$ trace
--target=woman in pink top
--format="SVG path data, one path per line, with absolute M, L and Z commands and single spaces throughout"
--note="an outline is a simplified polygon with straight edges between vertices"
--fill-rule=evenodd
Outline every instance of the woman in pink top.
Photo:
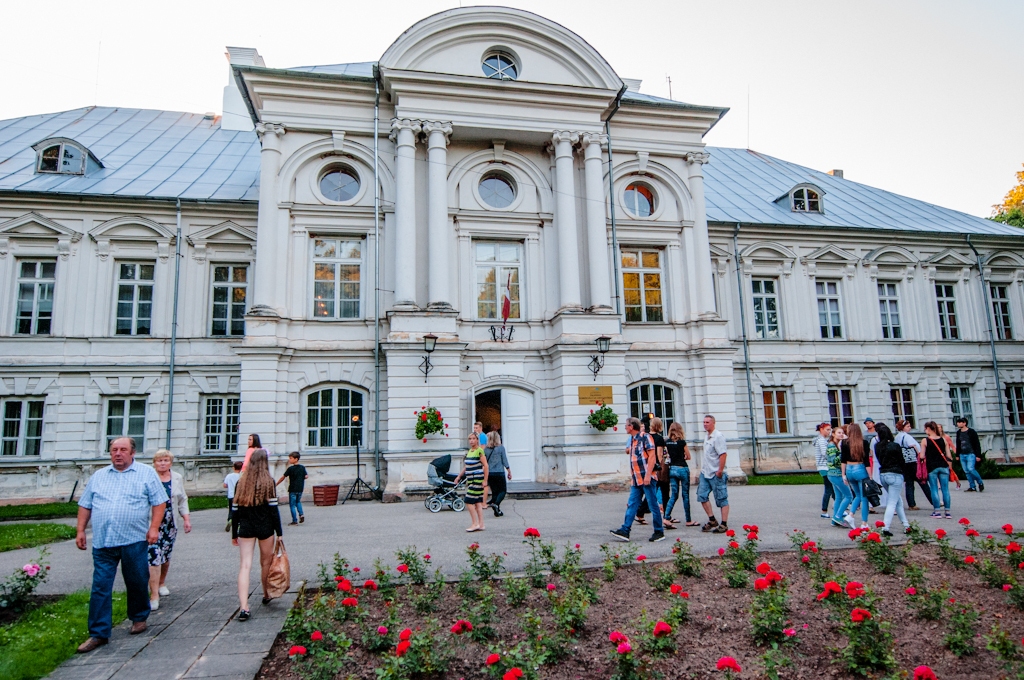
M 242 470 L 244 471 L 248 465 L 253 452 L 262 447 L 259 435 L 257 434 L 250 434 L 248 440 L 248 447 L 244 457 Z

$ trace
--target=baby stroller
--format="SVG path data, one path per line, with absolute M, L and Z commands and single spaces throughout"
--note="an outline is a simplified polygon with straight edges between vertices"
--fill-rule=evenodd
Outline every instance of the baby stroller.
M 424 502 L 426 508 L 434 513 L 440 512 L 443 508 L 448 507 L 459 513 L 465 510 L 465 501 L 457 492 L 465 487 L 465 480 L 455 484 L 456 475 L 448 473 L 452 460 L 450 454 L 432 460 L 427 469 L 428 480 L 434 488 L 433 493 Z

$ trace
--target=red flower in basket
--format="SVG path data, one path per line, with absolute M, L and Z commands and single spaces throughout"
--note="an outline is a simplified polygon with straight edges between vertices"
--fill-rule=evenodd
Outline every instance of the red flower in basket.
M 487 666 L 491 666 L 499 662 L 501 658 L 500 654 L 495 653 L 491 653 L 487 658 L 485 662 Z
M 672 630 L 670 625 L 662 621 L 658 621 L 655 625 L 653 630 L 653 634 L 656 638 L 665 636 L 671 634 Z
M 518 680 L 523 677 L 523 672 L 517 667 L 513 667 L 507 672 L 503 675 L 502 680 Z
M 289 658 L 293 658 L 296 656 L 302 656 L 307 653 L 307 649 L 304 646 L 296 645 L 290 648 L 288 654 Z
M 762 576 L 768 573 L 771 569 L 770 565 L 766 562 L 762 562 L 756 566 L 756 572 Z
M 963 517 L 958 520 L 959 524 L 964 525 L 970 525 L 970 521 L 967 517 Z
M 716 667 L 718 671 L 727 670 L 741 672 L 741 668 L 735 658 L 727 656 L 722 656 L 717 662 Z
M 935 533 L 938 539 L 943 539 L 946 537 L 947 533 L 945 530 L 940 528 L 935 531 Z
M 925 665 L 921 665 L 914 669 L 913 680 L 937 680 L 937 677 L 934 671 L 929 667 Z
M 865 591 L 863 587 L 863 584 L 855 581 L 849 581 L 846 586 L 846 593 L 851 599 L 855 599 L 864 595 Z
M 1004 532 L 1008 535 L 1012 535 L 1013 533 L 1013 528 L 1012 524 L 1007 523 L 1009 524 L 1005 524 L 1001 527 Z
M 321 631 L 317 630 L 312 633 L 310 637 L 312 641 L 322 641 L 323 637 L 323 635 Z
M 755 580 L 754 585 L 755 590 L 764 590 L 768 588 L 770 584 L 765 578 L 762 577 Z
M 401 657 L 405 655 L 408 651 L 412 644 L 407 640 L 403 640 L 398 643 L 396 650 L 396 656 Z
M 963 561 L 967 564 L 974 564 L 976 561 L 975 557 L 971 555 L 966 556 Z
M 524 530 L 524 537 L 530 538 L 531 537 L 536 538 L 540 538 L 540 533 L 538 529 L 531 527 Z
M 872 618 L 871 612 L 865 609 L 856 608 L 851 611 L 851 620 L 855 623 L 860 623 L 864 621 Z

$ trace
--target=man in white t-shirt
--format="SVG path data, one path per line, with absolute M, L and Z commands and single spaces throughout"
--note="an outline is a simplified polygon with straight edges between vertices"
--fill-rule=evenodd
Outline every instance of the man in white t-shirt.
M 697 494 L 697 499 L 702 505 L 708 516 L 708 522 L 701 527 L 703 532 L 725 533 L 728 529 L 727 523 L 729 512 L 727 482 L 728 476 L 725 470 L 727 454 L 727 444 L 725 436 L 716 429 L 716 421 L 713 415 L 706 415 L 703 424 L 706 434 L 703 447 L 703 454 Z M 722 519 L 720 524 L 716 519 L 710 501 L 710 496 L 713 492 L 716 505 L 721 509 Z
M 226 476 L 223 483 L 223 487 L 227 490 L 228 504 L 229 514 L 225 531 L 229 532 L 231 528 L 232 511 L 231 508 L 236 486 L 240 478 L 240 474 L 243 466 L 243 461 L 237 461 L 233 463 L 233 471 Z

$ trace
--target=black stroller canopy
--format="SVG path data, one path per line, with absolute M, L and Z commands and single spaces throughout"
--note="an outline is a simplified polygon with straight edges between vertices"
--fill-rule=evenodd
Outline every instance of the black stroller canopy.
M 435 469 L 438 475 L 443 477 L 449 471 L 452 460 L 451 455 L 445 455 L 435 459 L 430 463 Z

